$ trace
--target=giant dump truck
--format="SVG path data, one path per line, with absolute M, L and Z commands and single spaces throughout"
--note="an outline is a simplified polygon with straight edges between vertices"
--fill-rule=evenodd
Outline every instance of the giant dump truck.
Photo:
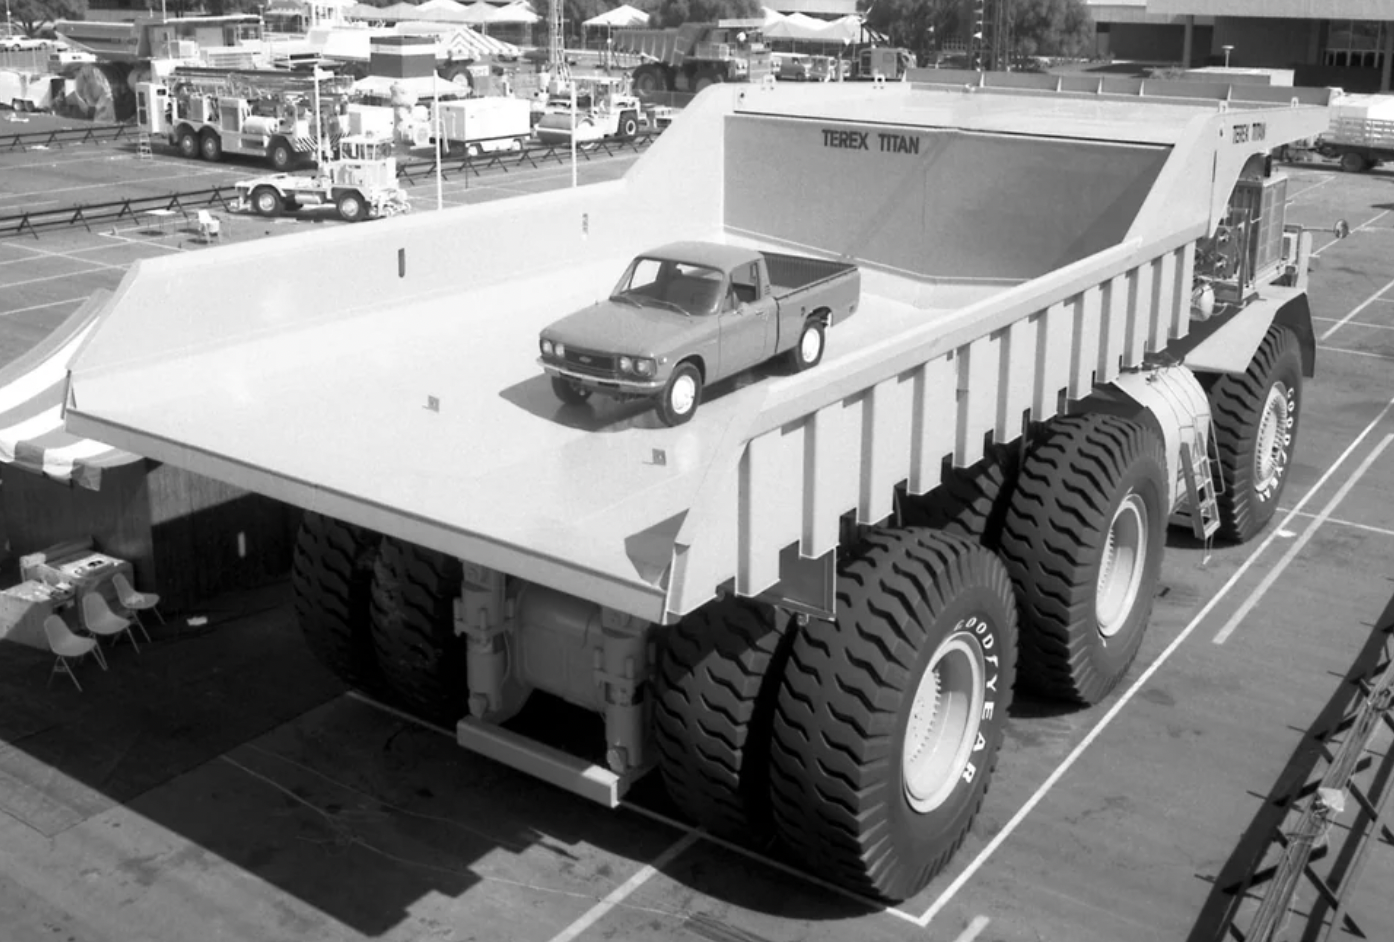
M 307 645 L 347 682 L 452 725 L 460 745 L 609 806 L 638 778 L 656 769 L 683 813 L 720 835 L 774 835 L 799 863 L 857 892 L 898 900 L 919 891 L 962 842 L 992 776 L 1016 681 L 1070 704 L 1101 701 L 1129 671 L 1147 627 L 1169 523 L 1183 523 L 1202 538 L 1249 539 L 1271 519 L 1288 474 L 1315 347 L 1305 285 L 1311 234 L 1283 225 L 1284 182 L 1264 156 L 1275 144 L 1315 136 L 1328 124 L 1325 90 L 932 71 L 904 83 L 708 89 L 619 181 L 136 263 L 71 367 L 65 417 L 70 430 L 304 507 L 292 581 Z M 713 388 L 692 422 L 666 428 L 640 403 L 562 404 L 535 363 L 540 328 L 604 294 L 629 259 L 655 245 L 691 239 L 857 264 L 862 305 L 816 370 L 755 373 Z M 586 741 L 541 742 L 520 731 L 530 700 L 603 718 Z M 490 232 L 462 256 L 455 237 L 463 230 Z M 201 297 L 197 318 L 168 297 Z
M 758 37 L 758 22 L 745 25 L 687 23 L 675 28 L 659 29 L 621 29 L 613 32 L 613 51 L 638 54 L 643 61 L 632 73 L 632 84 L 636 94 L 668 91 L 697 92 L 712 84 L 727 82 L 758 82 L 775 71 L 773 59 L 767 47 Z

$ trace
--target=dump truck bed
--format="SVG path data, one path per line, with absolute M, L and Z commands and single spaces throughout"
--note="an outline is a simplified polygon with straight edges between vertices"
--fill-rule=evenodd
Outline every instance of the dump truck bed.
M 143 262 L 120 286 L 70 372 L 69 429 L 657 621 L 670 621 L 730 585 L 746 595 L 797 583 L 805 568 L 828 565 L 845 512 L 870 522 L 886 516 L 897 482 L 921 493 L 938 484 L 942 459 L 971 464 L 989 441 L 1015 438 L 1026 415 L 1040 419 L 1188 329 L 1191 255 L 1252 149 L 1217 147 L 1237 123 L 1264 122 L 1275 139 L 1311 137 L 1326 124 L 1325 109 L 1259 102 L 1166 101 L 1041 89 L 966 93 L 960 87 L 708 90 L 620 182 Z M 650 246 L 683 238 L 858 262 L 864 274 L 859 316 L 829 332 L 827 356 L 817 368 L 795 376 L 755 372 L 715 389 L 693 423 L 668 430 L 638 405 L 600 403 L 587 412 L 561 408 L 534 364 L 538 330 L 561 314 L 603 296 L 629 258 Z M 995 193 L 1001 214 L 982 210 Z

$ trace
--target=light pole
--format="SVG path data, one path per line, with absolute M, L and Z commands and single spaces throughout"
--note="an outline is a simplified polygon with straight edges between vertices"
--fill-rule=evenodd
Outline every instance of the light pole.
M 1231 45 L 1223 45 L 1222 48 L 1225 58 L 1224 64 L 1226 69 L 1230 67 L 1230 55 L 1235 46 Z

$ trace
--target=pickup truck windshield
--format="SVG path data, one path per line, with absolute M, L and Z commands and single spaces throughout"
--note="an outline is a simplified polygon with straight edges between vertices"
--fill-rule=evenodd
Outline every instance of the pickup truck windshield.
M 641 305 L 667 308 L 687 315 L 704 316 L 715 313 L 718 303 L 723 296 L 726 279 L 725 273 L 717 269 L 682 262 L 639 257 L 631 264 L 611 295 L 612 299 Z

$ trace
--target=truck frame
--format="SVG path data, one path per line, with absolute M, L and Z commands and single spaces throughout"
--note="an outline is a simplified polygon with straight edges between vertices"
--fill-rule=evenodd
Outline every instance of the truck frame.
M 964 841 L 993 775 L 1016 682 L 1069 704 L 1099 703 L 1128 674 L 1148 625 L 1168 524 L 1186 525 L 1200 539 L 1248 540 L 1270 523 L 1286 481 L 1316 349 L 1305 285 L 1311 235 L 1283 221 L 1283 176 L 1270 174 L 1269 148 L 1316 135 L 1326 126 L 1329 91 L 1195 82 L 925 71 L 902 83 L 731 87 L 702 94 L 619 181 L 386 221 L 368 231 L 327 230 L 144 261 L 127 275 L 69 369 L 67 429 L 305 507 L 293 575 L 297 612 L 310 650 L 349 684 L 451 725 L 460 745 L 612 807 L 639 776 L 657 770 L 684 816 L 737 841 L 773 837 L 799 865 L 858 893 L 895 901 L 919 892 Z M 537 332 L 645 248 L 685 238 L 855 262 L 861 270 L 861 306 L 818 369 L 734 384 L 681 428 L 665 428 L 621 404 L 579 418 L 559 404 L 533 362 Z M 573 754 L 509 725 L 538 690 L 600 716 L 605 730 Z M 177 284 L 199 284 L 205 301 L 198 318 L 164 302 Z M 460 230 L 490 234 L 458 252 Z

